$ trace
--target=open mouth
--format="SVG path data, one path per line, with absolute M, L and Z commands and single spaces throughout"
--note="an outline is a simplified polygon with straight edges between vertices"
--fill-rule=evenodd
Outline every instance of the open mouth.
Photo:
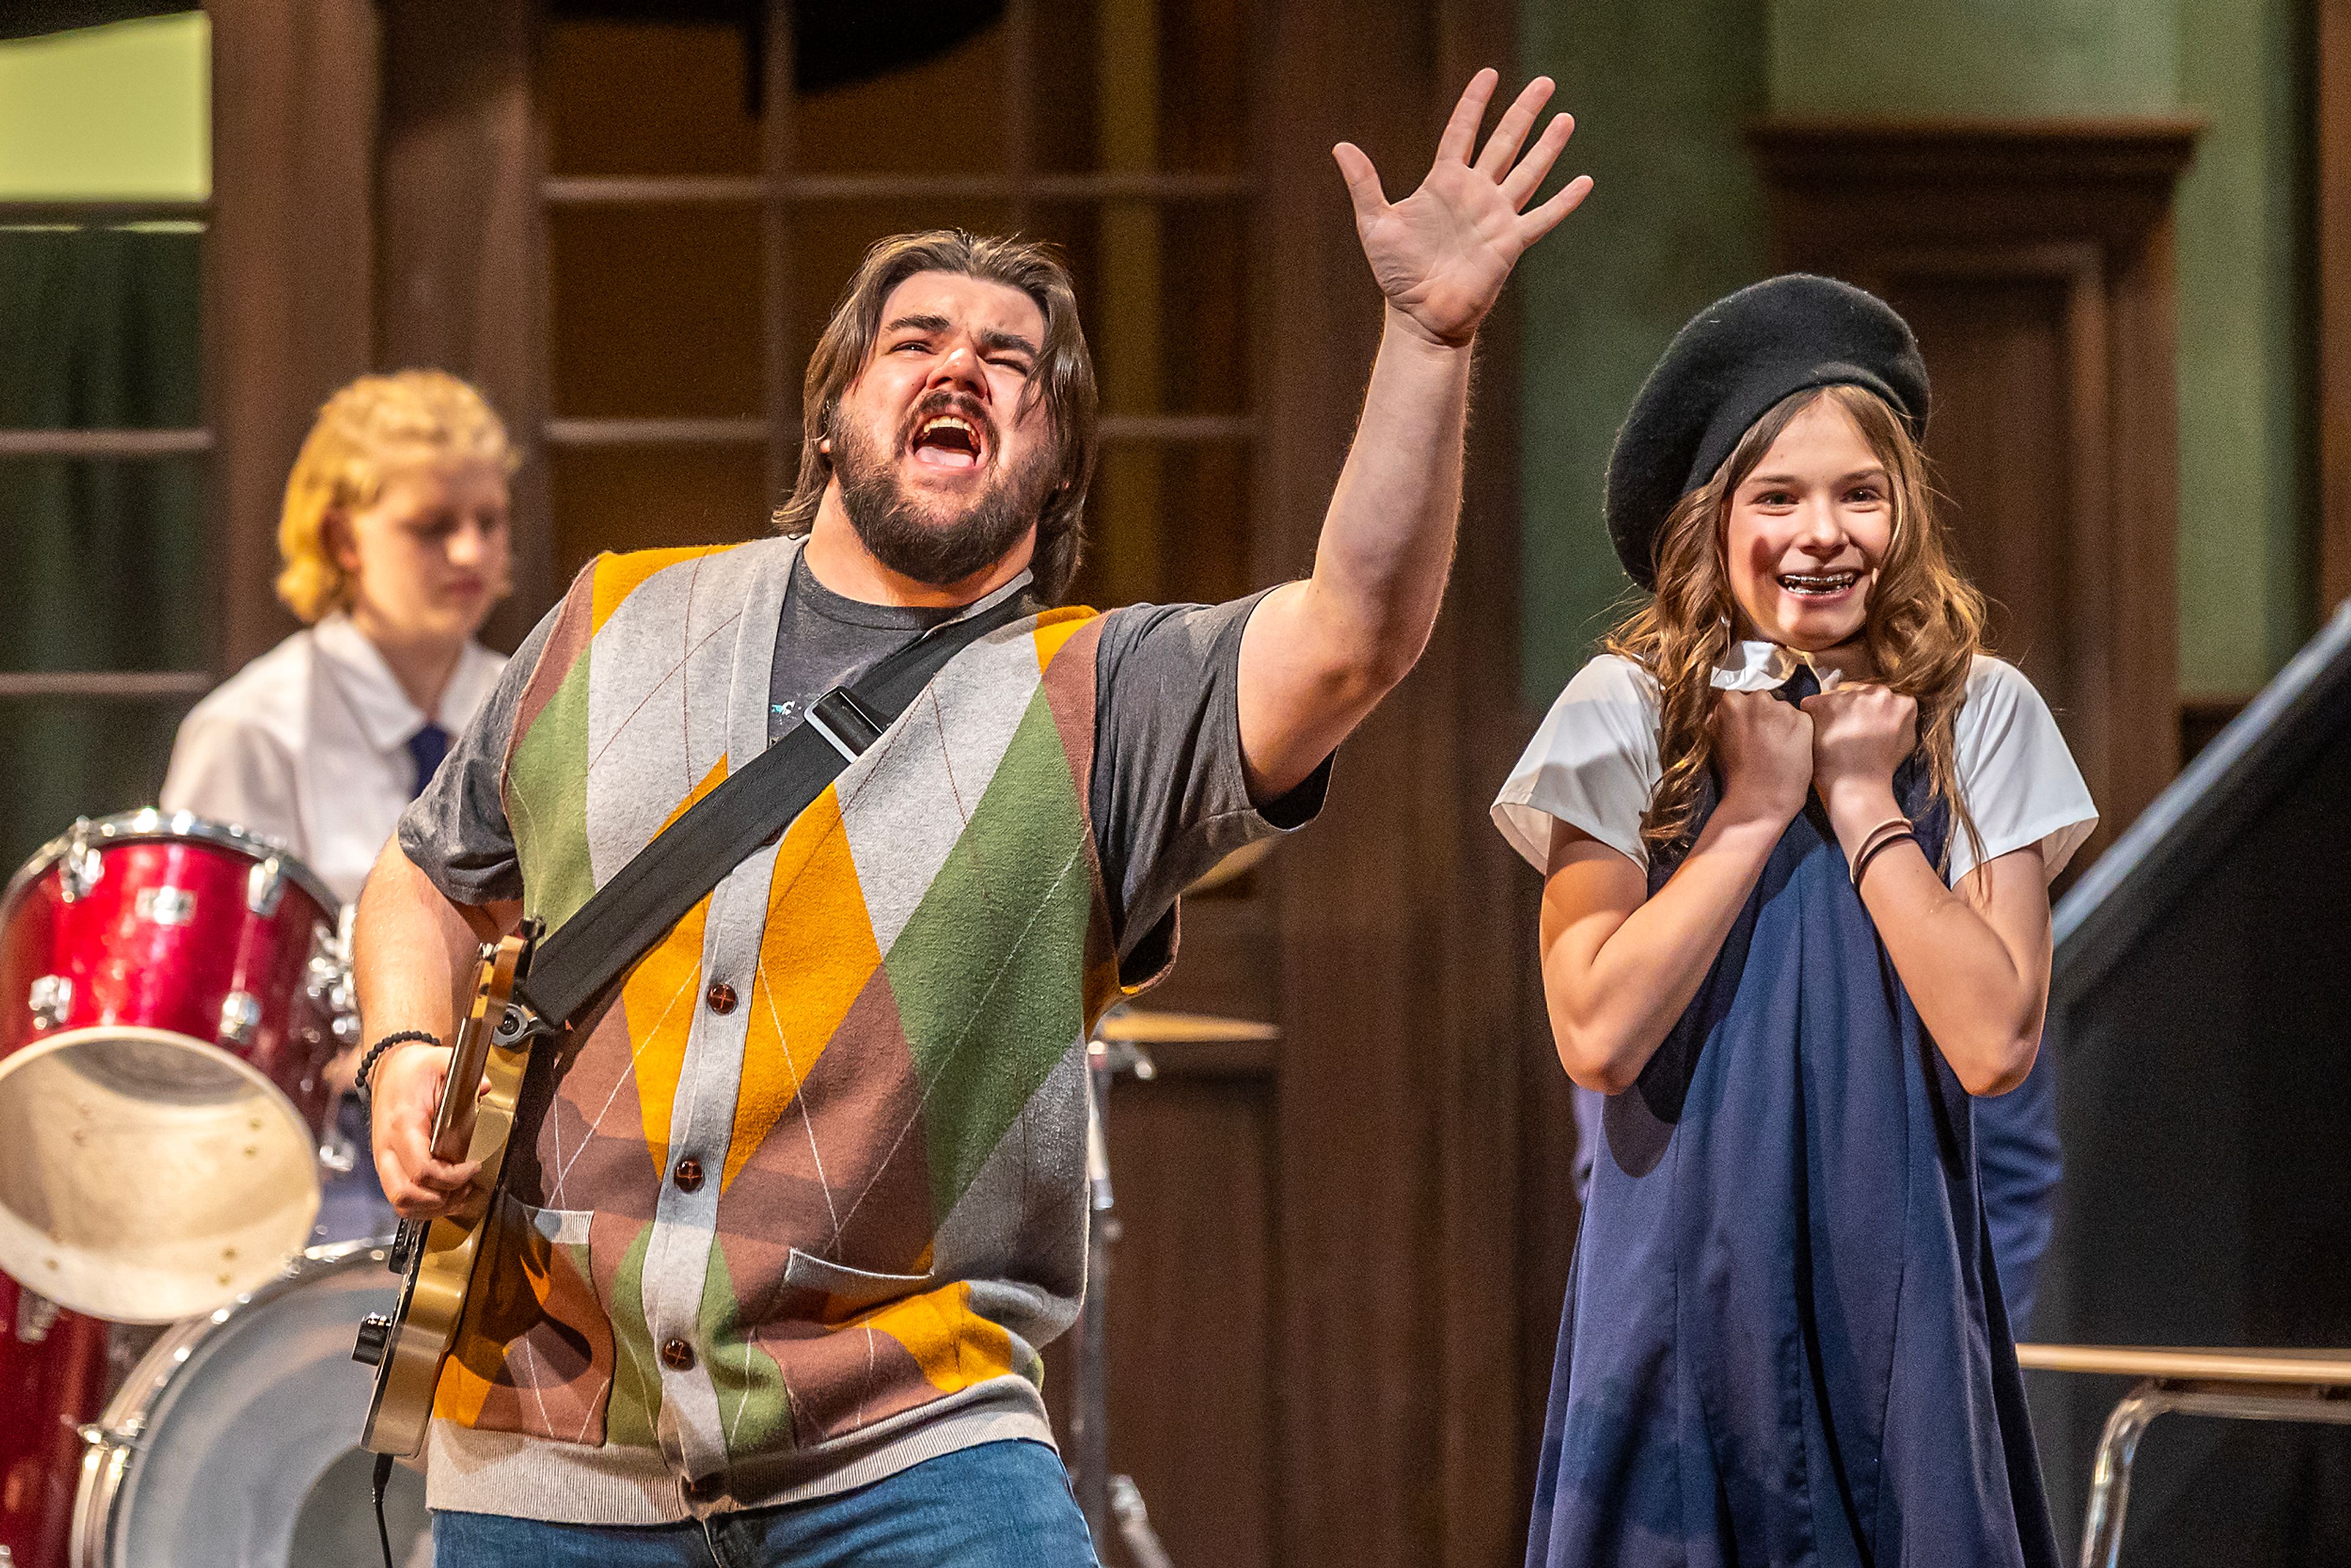
M 1782 574 L 1776 580 L 1782 590 L 1796 597 L 1818 599 L 1833 598 L 1849 591 L 1859 581 L 1861 574 L 1858 570 L 1847 570 L 1830 572 Z
M 953 471 L 976 469 L 985 457 L 985 442 L 977 423 L 952 413 L 937 413 L 924 417 L 916 425 L 911 443 L 911 453 L 915 461 L 928 466 Z

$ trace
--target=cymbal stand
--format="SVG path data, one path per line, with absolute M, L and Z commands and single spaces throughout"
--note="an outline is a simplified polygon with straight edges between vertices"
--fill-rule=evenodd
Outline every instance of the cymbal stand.
M 1113 1524 L 1138 1568 L 1173 1568 L 1152 1527 L 1138 1490 L 1129 1476 L 1109 1474 L 1107 1419 L 1108 1345 L 1106 1337 L 1112 1247 L 1120 1236 L 1109 1163 L 1106 1118 L 1111 1083 L 1123 1071 L 1146 1082 L 1156 1074 L 1151 1058 L 1134 1044 L 1092 1039 L 1086 1051 L 1088 1099 L 1087 1164 L 1089 1214 L 1086 1286 L 1081 1304 L 1075 1362 L 1076 1399 L 1071 1420 L 1075 1455 L 1075 1493 L 1099 1553 Z

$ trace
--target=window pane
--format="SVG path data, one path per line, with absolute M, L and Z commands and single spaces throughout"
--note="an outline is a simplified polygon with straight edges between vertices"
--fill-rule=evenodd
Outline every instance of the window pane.
M 557 414 L 574 417 L 676 416 L 758 417 L 761 411 L 760 220 L 756 210 L 685 206 L 663 208 L 576 208 L 550 213 L 553 393 Z
M 798 209 L 792 235 L 793 258 L 791 380 L 795 392 L 819 336 L 867 249 L 874 241 L 895 234 L 954 225 L 982 234 L 1011 232 L 1011 209 L 1000 203 L 943 199 L 938 200 L 882 203 L 813 204 Z
M 1049 204 L 1040 208 L 1036 231 L 1063 246 L 1071 265 L 1108 413 L 1240 415 L 1252 409 L 1248 374 L 1246 217 L 1241 204 L 1223 202 L 1170 205 L 1136 202 Z
M 5 882 L 39 846 L 67 830 L 77 816 L 97 817 L 152 803 L 162 784 L 177 724 L 194 699 L 134 703 L 68 698 L 0 699 L 0 882 Z
M 947 20 L 945 7 L 931 7 L 921 26 L 909 27 L 884 14 L 861 22 L 857 6 L 808 7 L 800 32 L 799 78 L 809 86 L 796 97 L 793 132 L 795 168 L 802 172 L 931 173 L 964 176 L 1001 174 L 1007 155 L 1003 107 L 1009 66 L 1006 29 L 999 20 L 967 37 L 969 24 Z
M 551 172 L 558 175 L 756 175 L 759 171 L 759 130 L 748 97 L 758 67 L 750 57 L 744 30 L 721 24 L 558 21 L 549 25 L 540 74 Z
M 187 428 L 201 424 L 198 349 L 201 232 L 193 224 L 145 224 L 104 227 L 0 225 L 0 428 Z
M 772 503 L 767 493 L 764 448 L 745 446 L 569 449 L 551 452 L 549 464 L 558 570 L 565 581 L 601 549 L 619 550 L 733 542 L 756 537 L 768 529 Z
M 204 546 L 204 461 L 193 456 L 146 460 L 0 459 L 0 582 L 6 585 L 10 611 L 0 618 L 0 670 L 152 670 L 204 668 L 213 606 L 209 553 Z
M 1221 601 L 1250 590 L 1249 452 L 1241 442 L 1217 441 L 1175 443 L 1116 442 L 1104 444 L 1087 505 L 1089 548 L 1071 598 L 1104 607 L 1136 601 Z M 1311 567 L 1311 560 L 1295 564 L 1300 571 Z
M 1247 167 L 1249 7 L 1237 0 L 1037 0 L 1032 82 L 1036 166 L 1062 172 L 1106 170 L 1234 173 Z

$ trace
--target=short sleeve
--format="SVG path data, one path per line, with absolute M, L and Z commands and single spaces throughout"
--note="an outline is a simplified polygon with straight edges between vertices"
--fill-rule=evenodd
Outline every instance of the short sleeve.
M 1959 788 L 1982 841 L 1984 862 L 2027 846 L 2040 846 L 2046 875 L 2053 880 L 2097 825 L 2097 810 L 2046 702 L 2020 670 L 2000 659 L 1979 655 L 1974 664 L 1954 733 Z M 1964 831 L 1954 831 L 1950 843 L 1950 880 L 1954 885 L 1980 862 Z
M 1184 887 L 1248 843 L 1303 826 L 1320 811 L 1330 778 L 1331 758 L 1284 796 L 1261 803 L 1252 800 L 1242 758 L 1238 695 L 1240 651 L 1247 622 L 1270 590 L 1221 604 L 1130 605 L 1105 615 L 1098 655 L 1096 728 L 1091 808 L 1123 973 L 1136 979 L 1164 966 L 1169 929 L 1164 925 Z
M 1566 821 L 1646 869 L 1648 858 L 1641 837 L 1641 822 L 1661 776 L 1656 740 L 1659 709 L 1656 683 L 1629 660 L 1604 654 L 1579 670 L 1552 706 L 1491 807 L 1496 825 L 1516 851 L 1540 872 L 1548 868 L 1552 821 Z

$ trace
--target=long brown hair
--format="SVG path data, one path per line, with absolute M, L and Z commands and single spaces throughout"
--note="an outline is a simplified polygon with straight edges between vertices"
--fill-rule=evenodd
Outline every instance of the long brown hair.
M 1913 698 L 1929 783 L 1980 860 L 1982 841 L 1957 787 L 1955 726 L 1975 655 L 1983 650 L 1984 599 L 1952 564 L 1927 460 L 1903 419 L 1883 399 L 1860 386 L 1839 384 L 1792 392 L 1760 417 L 1709 480 L 1683 497 L 1660 529 L 1656 593 L 1611 633 L 1606 647 L 1646 669 L 1660 685 L 1660 779 L 1643 823 L 1643 839 L 1654 853 L 1677 846 L 1690 831 L 1713 758 L 1711 674 L 1729 650 L 1740 613 L 1725 561 L 1725 535 L 1733 495 L 1794 418 L 1821 397 L 1833 399 L 1851 418 L 1888 474 L 1892 518 L 1889 543 L 1869 593 L 1862 634 L 1877 681 Z
M 1040 514 L 1031 567 L 1040 596 L 1055 602 L 1066 591 L 1083 553 L 1083 507 L 1098 445 L 1098 392 L 1089 350 L 1080 325 L 1071 279 L 1054 247 L 1040 242 L 972 235 L 960 229 L 938 229 L 885 237 L 870 247 L 823 331 L 807 368 L 803 397 L 803 441 L 795 488 L 774 519 L 787 536 L 810 531 L 834 469 L 822 447 L 842 394 L 862 371 L 878 334 L 885 299 L 899 284 L 919 273 L 934 271 L 970 277 L 1021 289 L 1036 302 L 1045 319 L 1044 341 L 1023 398 L 1022 413 L 1041 398 L 1049 413 L 1056 441 L 1057 477 Z

